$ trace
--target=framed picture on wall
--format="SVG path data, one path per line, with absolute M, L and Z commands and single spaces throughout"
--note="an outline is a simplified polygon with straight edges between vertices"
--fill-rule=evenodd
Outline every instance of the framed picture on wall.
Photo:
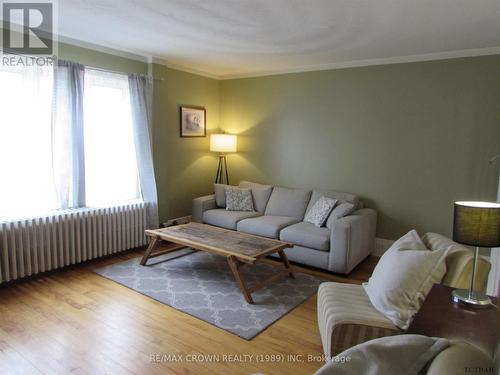
M 180 137 L 206 137 L 206 111 L 204 107 L 192 106 L 180 106 Z

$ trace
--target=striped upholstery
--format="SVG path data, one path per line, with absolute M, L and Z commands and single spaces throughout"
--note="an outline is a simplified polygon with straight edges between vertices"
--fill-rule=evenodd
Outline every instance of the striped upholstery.
M 363 342 L 378 338 L 395 335 L 401 333 L 401 331 L 392 329 L 358 324 L 342 324 L 334 329 L 331 341 L 331 356 L 337 355 L 350 348 Z
M 336 355 L 348 348 L 363 342 L 380 337 L 397 334 L 401 332 L 392 322 L 374 308 L 361 285 L 328 282 L 320 284 L 318 292 L 318 321 L 324 352 L 327 357 Z

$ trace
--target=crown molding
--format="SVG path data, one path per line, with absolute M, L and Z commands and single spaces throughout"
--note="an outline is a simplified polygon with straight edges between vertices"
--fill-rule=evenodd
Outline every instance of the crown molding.
M 142 55 L 136 52 L 117 49 L 63 36 L 58 36 L 58 41 L 72 45 L 118 56 L 146 63 L 153 63 L 163 65 L 169 68 L 205 77 L 217 80 L 225 80 L 249 78 L 296 73 L 331 70 L 369 66 L 419 62 L 460 58 L 471 57 L 494 55 L 500 54 L 500 47 L 481 48 L 440 52 L 435 53 L 400 56 L 384 58 L 348 61 L 291 68 L 266 70 L 267 71 L 221 75 L 213 74 L 202 70 L 194 69 L 184 65 L 175 63 L 163 58 Z
M 485 48 L 461 50 L 450 51 L 425 54 L 402 56 L 384 58 L 360 60 L 333 63 L 316 65 L 312 65 L 296 68 L 271 70 L 262 72 L 234 74 L 217 76 L 218 80 L 224 80 L 248 78 L 261 77 L 266 76 L 307 72 L 331 70 L 369 66 L 419 62 L 471 57 L 494 55 L 500 54 L 500 47 L 492 47 L 490 48 Z
M 59 42 L 100 52 L 137 61 L 146 63 L 150 63 L 152 58 L 149 56 L 142 55 L 132 51 L 123 50 L 105 46 L 85 41 L 64 36 L 58 35 L 56 40 Z
M 161 58 L 153 57 L 151 61 L 153 63 L 162 65 L 172 69 L 205 77 L 213 79 L 218 80 L 222 79 L 223 76 L 217 75 L 212 74 L 207 72 L 195 69 L 190 68 L 180 64 L 173 63 L 165 59 Z

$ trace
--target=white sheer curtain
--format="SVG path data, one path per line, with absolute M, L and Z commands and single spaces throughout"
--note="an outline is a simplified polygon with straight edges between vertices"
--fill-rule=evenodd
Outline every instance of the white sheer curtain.
M 84 113 L 85 165 L 86 206 L 103 206 L 140 198 L 136 156 L 129 91 L 128 75 L 101 71 L 87 68 L 85 76 Z
M 20 67 L 0 67 L 0 219 L 21 216 L 35 216 L 52 210 L 82 207 L 104 207 L 140 199 L 146 201 L 148 227 L 158 227 L 157 197 L 150 142 L 149 125 L 151 114 L 152 80 L 146 76 L 121 74 L 86 68 L 80 64 L 59 60 L 56 68 Z
M 65 208 L 81 207 L 85 205 L 85 178 L 83 116 L 84 75 L 85 69 L 83 65 L 58 59 L 54 74 L 53 109 L 52 114 L 52 154 L 54 179 L 60 208 Z
M 130 94 L 130 98 L 136 155 L 138 168 L 138 172 L 142 198 L 146 204 L 147 210 L 147 228 L 159 228 L 157 192 L 153 164 L 151 145 L 150 127 L 152 102 L 152 91 L 153 85 L 152 78 L 143 75 L 131 74 L 128 78 Z
M 22 216 L 39 212 L 43 212 L 59 208 L 53 176 L 51 146 L 51 109 L 53 86 L 53 69 L 44 67 L 9 67 L 0 65 L 0 217 Z

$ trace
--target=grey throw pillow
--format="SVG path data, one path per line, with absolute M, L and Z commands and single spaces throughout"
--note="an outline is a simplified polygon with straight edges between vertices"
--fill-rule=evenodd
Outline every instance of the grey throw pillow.
M 330 230 L 332 226 L 334 221 L 346 216 L 353 212 L 355 209 L 355 205 L 352 203 L 344 202 L 335 207 L 331 212 L 330 216 L 328 218 L 326 226 L 327 226 Z
M 337 202 L 337 200 L 321 196 L 315 203 L 307 212 L 304 219 L 304 222 L 308 222 L 313 224 L 318 227 L 323 226 L 331 212 Z
M 240 188 L 229 186 L 225 186 L 226 206 L 226 210 L 231 211 L 254 211 L 254 208 L 252 194 L 250 189 Z

